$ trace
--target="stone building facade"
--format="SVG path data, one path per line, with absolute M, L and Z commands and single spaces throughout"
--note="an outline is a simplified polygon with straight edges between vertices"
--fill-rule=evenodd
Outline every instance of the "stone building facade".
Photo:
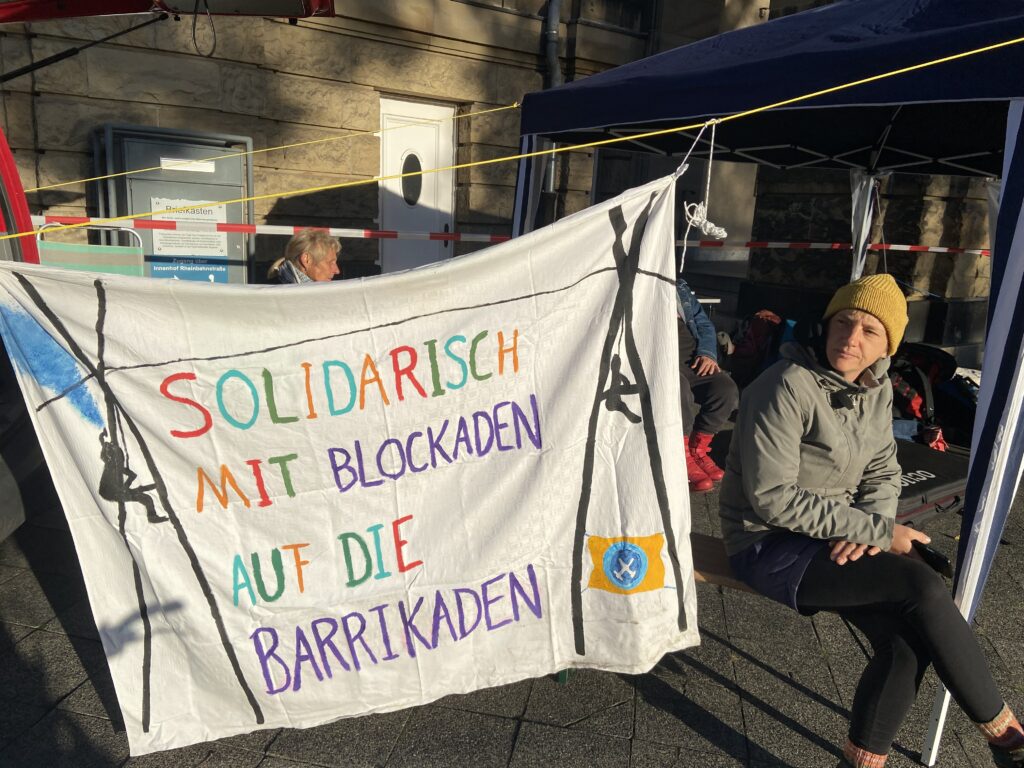
M 982 179 L 956 176 L 894 174 L 881 182 L 870 242 L 972 249 L 989 248 L 987 183 Z M 846 172 L 799 169 L 781 171 L 763 167 L 759 170 L 756 212 L 753 231 L 755 240 L 781 241 L 850 242 L 851 197 L 849 176 Z M 945 298 L 966 299 L 988 297 L 991 273 L 989 257 L 984 255 L 895 251 L 870 251 L 864 272 L 889 271 L 908 288 L 911 300 L 931 295 Z M 751 281 L 798 286 L 827 293 L 849 279 L 851 261 L 849 251 L 758 249 L 751 253 L 749 275 Z
M 338 0 L 337 17 L 299 20 L 215 17 L 216 49 L 207 57 L 214 41 L 208 20 L 200 18 L 193 33 L 190 17 L 160 22 L 3 85 L 0 119 L 27 189 L 95 175 L 89 137 L 102 124 L 114 123 L 250 136 L 257 150 L 328 138 L 338 141 L 253 154 L 255 223 L 368 228 L 382 227 L 382 141 L 380 136 L 382 105 L 387 99 L 446 106 L 454 112 L 452 162 L 460 164 L 511 156 L 518 151 L 519 111 L 513 108 L 470 117 L 465 115 L 512 106 L 528 92 L 545 87 L 545 0 Z M 565 79 L 578 78 L 691 41 L 821 4 L 826 0 L 697 0 L 681 4 L 666 0 L 563 0 L 558 31 L 559 68 Z M 734 240 L 849 240 L 849 181 L 843 172 L 777 171 L 745 164 L 717 166 L 711 205 Z M 982 184 L 951 177 L 900 176 L 885 184 L 874 240 L 983 248 L 989 243 Z M 827 289 L 846 275 L 849 261 L 838 252 L 758 251 L 733 253 L 689 254 L 701 291 L 725 297 L 724 313 L 740 279 Z M 559 155 L 556 163 L 557 215 L 566 215 L 675 164 L 610 148 L 602 161 L 588 151 Z M 451 228 L 464 233 L 509 234 L 517 163 L 503 162 L 456 171 L 453 185 Z M 0 30 L 0 70 L 6 71 L 137 24 L 139 17 L 104 17 L 8 26 Z M 888 255 L 888 267 L 914 286 L 945 297 L 987 296 L 988 258 L 932 254 Z M 94 215 L 98 212 L 85 182 L 29 194 L 33 214 Z M 267 263 L 279 256 L 285 238 L 259 236 L 250 280 L 260 280 Z M 368 264 L 378 260 L 383 246 L 377 240 L 346 240 L 342 259 Z M 355 185 L 292 197 L 287 191 L 346 183 Z M 450 253 L 463 253 L 480 246 L 458 242 Z M 83 240 L 83 232 L 62 235 Z
M 519 111 L 514 108 L 474 117 L 461 116 L 512 105 L 545 85 L 544 24 L 547 5 L 541 0 L 338 0 L 336 18 L 284 19 L 228 17 L 198 18 L 167 19 L 10 82 L 3 87 L 0 119 L 27 189 L 96 176 L 89 136 L 101 125 L 111 123 L 250 136 L 256 150 L 333 137 L 338 141 L 253 154 L 255 223 L 370 228 L 381 226 L 381 187 L 374 180 L 382 171 L 381 113 L 383 99 L 447 106 L 455 112 L 452 162 L 460 164 L 513 155 L 518 151 Z M 578 78 L 717 31 L 728 0 L 689 2 L 685 14 L 665 13 L 665 0 L 564 0 L 559 31 L 560 66 L 566 78 Z M 454 177 L 452 229 L 464 232 L 509 234 L 517 166 L 515 161 L 459 170 Z M 101 17 L 8 26 L 0 30 L 0 67 L 4 72 L 139 23 L 139 17 Z M 570 213 L 591 203 L 591 152 L 560 155 L 557 174 L 560 213 Z M 90 189 L 79 183 L 28 194 L 32 214 L 97 215 Z M 280 254 L 282 237 L 258 237 L 252 279 L 258 280 L 268 262 Z M 372 239 L 345 242 L 343 260 L 376 261 L 381 245 Z M 285 195 L 288 191 L 350 182 L 372 182 L 298 196 Z M 83 240 L 81 231 L 54 236 Z M 456 243 L 456 254 L 476 246 Z

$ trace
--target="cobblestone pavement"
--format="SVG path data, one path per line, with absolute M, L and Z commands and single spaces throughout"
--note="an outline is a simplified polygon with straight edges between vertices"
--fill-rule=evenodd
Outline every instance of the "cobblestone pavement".
M 307 730 L 277 729 L 132 759 L 72 543 L 60 507 L 46 481 L 27 491 L 30 521 L 0 546 L 0 766 L 86 767 L 91 766 L 217 766 L 273 768 L 308 766 L 344 766 L 516 768 L 566 766 L 652 768 L 691 766 L 705 768 L 790 766 L 832 768 L 836 762 L 854 685 L 866 658 L 862 642 L 836 617 L 824 614 L 808 619 L 755 596 L 699 585 L 701 647 L 666 656 L 650 674 L 634 676 L 582 671 L 563 686 L 547 677 L 449 698 L 414 709 L 347 720 Z M 1017 499 L 977 622 L 978 635 L 1007 699 L 1018 712 L 1024 709 L 1024 517 Z M 965 717 L 952 706 L 938 765 L 947 768 L 991 766 L 985 746 Z M 937 682 L 931 673 L 888 762 L 894 768 L 916 765 Z M 693 529 L 717 534 L 716 494 L 692 497 Z M 938 547 L 952 554 L 960 518 L 950 514 L 925 526 Z

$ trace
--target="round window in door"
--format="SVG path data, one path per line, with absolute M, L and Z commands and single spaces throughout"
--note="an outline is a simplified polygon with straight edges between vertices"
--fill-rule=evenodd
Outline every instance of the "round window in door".
M 401 186 L 404 202 L 410 206 L 415 206 L 421 196 L 422 188 L 422 176 L 418 175 L 412 176 L 404 176 L 401 180 Z M 422 165 L 420 159 L 414 152 L 410 152 L 404 159 L 402 167 L 402 174 L 419 174 L 422 170 Z

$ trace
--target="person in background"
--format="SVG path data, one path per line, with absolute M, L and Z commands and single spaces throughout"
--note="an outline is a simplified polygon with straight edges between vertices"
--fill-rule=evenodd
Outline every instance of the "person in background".
M 721 430 L 739 403 L 738 390 L 730 375 L 719 367 L 717 359 L 717 338 L 715 327 L 684 279 L 678 278 L 677 285 L 678 334 L 680 371 L 680 386 L 687 473 L 690 490 L 694 492 L 708 492 L 723 476 L 723 471 L 710 457 L 710 444 L 715 434 Z
M 321 230 L 311 229 L 304 229 L 293 236 L 287 244 L 284 256 L 273 263 L 268 271 L 268 278 L 283 284 L 330 281 L 341 272 L 337 262 L 341 247 L 338 239 Z
M 853 695 L 849 731 L 839 766 L 882 768 L 896 734 L 914 702 L 925 671 L 931 665 L 956 702 L 987 739 L 996 767 L 1024 768 L 1024 731 L 1000 694 L 972 629 L 956 607 L 945 583 L 916 552 L 931 540 L 922 532 L 895 522 L 902 481 L 892 429 L 892 391 L 886 372 L 908 323 L 906 298 L 890 274 L 866 276 L 837 290 L 823 317 L 824 326 L 806 345 L 789 342 L 780 348 L 781 359 L 745 388 L 733 433 L 720 498 L 722 533 L 733 572 L 751 588 L 807 616 L 823 610 L 835 612 L 862 631 L 874 650 Z

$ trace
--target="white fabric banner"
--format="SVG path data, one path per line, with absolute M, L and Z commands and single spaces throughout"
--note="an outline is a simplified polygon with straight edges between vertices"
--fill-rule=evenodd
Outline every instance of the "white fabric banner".
M 312 726 L 344 717 L 423 704 L 440 697 L 582 666 L 635 674 L 648 670 L 667 652 L 698 643 L 679 400 L 673 265 L 673 179 L 669 176 L 521 238 L 439 265 L 367 280 L 293 286 L 232 286 L 90 274 L 11 264 L 0 265 L 1 327 L 74 537 L 134 755 L 265 728 Z

